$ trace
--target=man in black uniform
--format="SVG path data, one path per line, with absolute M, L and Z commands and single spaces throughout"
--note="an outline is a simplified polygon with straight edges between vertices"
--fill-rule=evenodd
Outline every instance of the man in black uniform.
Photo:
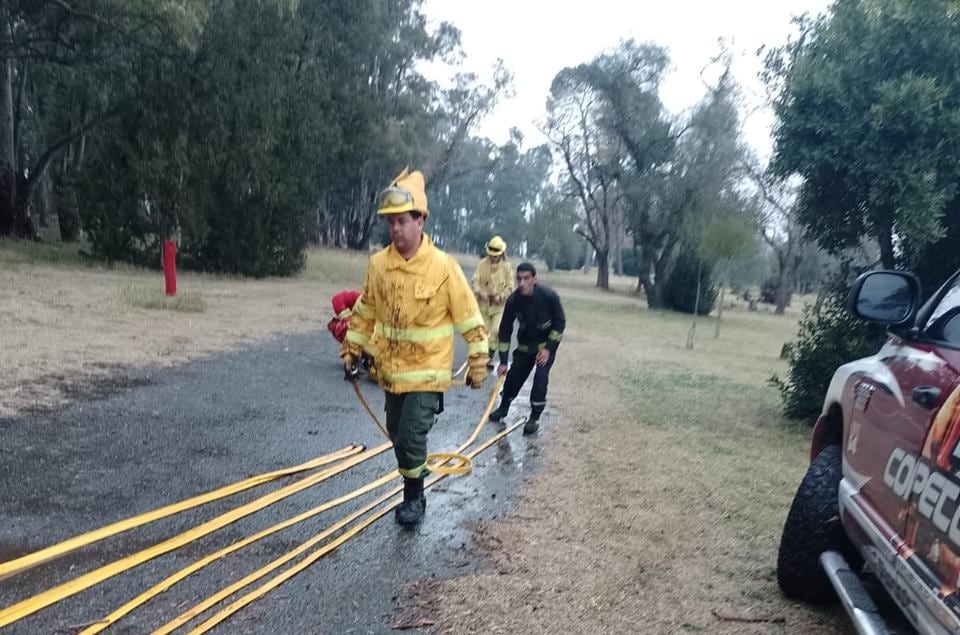
M 511 403 L 516 397 L 531 371 L 536 367 L 531 397 L 531 414 L 524 427 L 523 434 L 534 434 L 539 428 L 539 419 L 545 407 L 549 375 L 565 326 L 565 316 L 558 296 L 552 289 L 537 283 L 536 270 L 532 264 L 525 262 L 516 267 L 516 290 L 507 298 L 499 331 L 499 350 L 500 364 L 497 371 L 499 377 L 507 373 L 499 407 L 490 415 L 490 421 L 499 422 L 506 417 Z M 512 364 L 507 372 L 508 354 L 515 320 L 519 322 L 517 337 L 518 344 L 513 353 Z

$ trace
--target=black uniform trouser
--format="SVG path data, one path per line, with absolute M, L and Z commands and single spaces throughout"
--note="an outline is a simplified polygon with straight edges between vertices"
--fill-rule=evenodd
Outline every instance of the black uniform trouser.
M 535 369 L 534 381 L 530 397 L 531 408 L 533 416 L 539 416 L 545 408 L 550 369 L 555 361 L 557 350 L 552 351 L 549 360 L 542 366 L 536 366 L 536 352 L 526 352 L 518 350 L 513 350 L 512 363 L 507 374 L 503 389 L 502 398 L 507 401 L 513 401 L 516 397 L 531 371 Z

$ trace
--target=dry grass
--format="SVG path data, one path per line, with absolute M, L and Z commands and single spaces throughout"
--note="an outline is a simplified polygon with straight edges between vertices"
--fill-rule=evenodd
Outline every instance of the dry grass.
M 768 376 L 784 369 L 778 352 L 796 333 L 797 311 L 785 318 L 733 308 L 726 315 L 720 339 L 714 339 L 712 321 L 700 319 L 696 349 L 684 348 L 691 317 L 648 310 L 633 294 L 634 280 L 614 276 L 611 294 L 593 289 L 594 274 L 543 272 L 540 277 L 562 294 L 569 323 L 554 371 L 545 433 L 531 442 L 543 446 L 543 469 L 524 485 L 522 499 L 508 518 L 476 528 L 476 542 L 492 564 L 480 573 L 449 580 L 430 580 L 409 589 L 403 600 L 447 633 L 629 632 L 636 633 L 850 633 L 843 616 L 783 600 L 773 577 L 777 539 L 793 492 L 805 468 L 809 430 L 783 421 Z M 0 244 L 0 417 L 64 404 L 79 387 L 130 376 L 279 334 L 319 330 L 330 314 L 329 297 L 334 291 L 361 284 L 366 255 L 332 250 L 311 251 L 304 274 L 293 280 L 252 280 L 185 274 L 177 281 L 185 302 L 180 308 L 163 305 L 161 273 L 91 266 L 62 249 L 39 253 L 21 244 Z M 721 620 L 715 616 L 769 618 L 777 622 L 747 623 Z
M 493 558 L 490 570 L 451 580 L 425 582 L 409 591 L 442 633 L 551 633 L 559 630 L 611 633 L 846 633 L 850 628 L 840 611 L 821 612 L 786 600 L 777 591 L 774 572 L 778 538 L 792 495 L 806 465 L 809 430 L 782 420 L 776 392 L 765 384 L 771 373 L 783 371 L 779 350 L 796 333 L 796 313 L 786 318 L 731 309 L 718 339 L 713 339 L 713 320 L 700 319 L 696 349 L 684 348 L 691 317 L 648 311 L 632 295 L 599 293 L 572 274 L 542 275 L 562 293 L 569 324 L 551 382 L 552 424 L 537 442 L 544 446 L 544 469 L 525 486 L 525 495 L 511 518 L 476 528 L 478 544 Z M 716 617 L 769 618 L 769 623 L 745 623 Z
M 152 286 L 148 288 L 141 286 L 127 286 L 120 291 L 124 301 L 135 307 L 146 309 L 152 309 L 191 313 L 201 313 L 205 311 L 207 304 L 203 297 L 196 293 L 188 293 L 179 292 L 172 296 L 168 296 L 163 291 Z
M 62 405 L 77 397 L 117 385 L 122 386 L 152 370 L 284 333 L 301 333 L 321 328 L 330 316 L 329 296 L 344 287 L 361 285 L 365 255 L 324 249 L 311 252 L 303 275 L 293 279 L 248 280 L 232 277 L 180 273 L 176 298 L 164 297 L 162 273 L 126 267 L 107 268 L 89 263 L 76 255 L 76 247 L 0 241 L 0 390 L 0 417 L 9 417 Z

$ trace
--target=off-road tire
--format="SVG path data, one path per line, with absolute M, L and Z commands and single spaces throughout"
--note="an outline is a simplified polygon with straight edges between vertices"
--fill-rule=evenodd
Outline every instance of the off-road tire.
M 838 551 L 846 558 L 849 565 L 856 570 L 862 565 L 862 560 L 845 534 L 839 518 L 838 491 L 842 473 L 842 448 L 839 444 L 824 447 L 811 463 L 796 493 L 785 523 L 778 552 L 777 581 L 784 594 L 790 597 L 818 604 L 831 604 L 837 600 L 835 592 L 819 561 L 819 555 L 828 550 Z

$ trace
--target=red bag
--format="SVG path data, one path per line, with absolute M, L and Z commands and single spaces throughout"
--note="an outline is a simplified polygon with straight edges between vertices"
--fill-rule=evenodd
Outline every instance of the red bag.
M 352 309 L 361 294 L 361 291 L 353 290 L 346 290 L 335 294 L 331 300 L 334 313 L 339 318 L 344 318 L 343 313 Z
M 344 341 L 349 325 L 351 310 L 361 295 L 361 291 L 351 290 L 347 290 L 336 293 L 333 297 L 331 301 L 335 315 L 327 324 L 328 329 L 337 341 L 341 343 Z

